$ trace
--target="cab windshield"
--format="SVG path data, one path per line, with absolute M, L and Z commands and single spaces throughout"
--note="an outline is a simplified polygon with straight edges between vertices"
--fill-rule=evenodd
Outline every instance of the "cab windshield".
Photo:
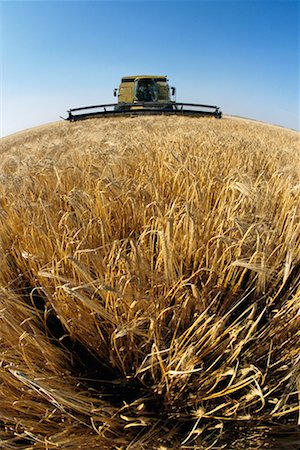
M 135 81 L 135 95 L 138 101 L 145 102 L 154 102 L 158 100 L 158 91 L 159 93 L 158 86 L 156 80 L 152 79 L 139 79 Z

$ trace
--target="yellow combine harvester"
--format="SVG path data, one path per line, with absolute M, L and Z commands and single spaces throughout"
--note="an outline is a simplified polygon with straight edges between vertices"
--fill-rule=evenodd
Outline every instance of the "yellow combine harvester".
M 127 76 L 122 78 L 119 88 L 114 90 L 114 96 L 118 96 L 118 103 L 110 104 L 89 106 L 71 109 L 68 112 L 68 116 L 67 120 L 73 121 L 102 116 L 131 115 L 142 115 L 171 114 L 195 116 L 213 116 L 216 118 L 222 118 L 222 113 L 219 107 L 210 105 L 186 103 L 177 103 L 175 99 L 176 88 L 169 86 L 167 76 L 145 75 L 136 75 L 134 76 Z

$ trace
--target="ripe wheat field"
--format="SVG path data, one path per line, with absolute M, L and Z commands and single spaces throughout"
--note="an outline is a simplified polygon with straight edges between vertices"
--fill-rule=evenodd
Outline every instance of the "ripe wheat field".
M 115 450 L 220 449 L 262 448 L 271 426 L 300 424 L 300 151 L 299 133 L 254 122 L 229 118 L 140 117 L 96 119 L 75 123 L 61 122 L 2 138 L 0 164 L 0 449 L 111 449 Z

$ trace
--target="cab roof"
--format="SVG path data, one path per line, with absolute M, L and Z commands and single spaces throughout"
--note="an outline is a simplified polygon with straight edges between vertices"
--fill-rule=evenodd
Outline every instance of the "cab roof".
M 136 79 L 158 79 L 164 81 L 166 81 L 167 76 L 157 75 L 133 75 L 131 76 L 127 76 L 123 77 L 121 81 L 133 81 Z

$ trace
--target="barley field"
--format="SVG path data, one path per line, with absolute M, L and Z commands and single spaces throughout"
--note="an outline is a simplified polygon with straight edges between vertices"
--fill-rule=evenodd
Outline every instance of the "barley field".
M 262 449 L 272 429 L 300 426 L 300 145 L 298 132 L 255 122 L 226 117 L 222 119 L 173 117 L 98 118 L 77 123 L 59 122 L 2 138 L 0 159 L 0 449 L 110 449 L 114 450 L 235 449 Z

